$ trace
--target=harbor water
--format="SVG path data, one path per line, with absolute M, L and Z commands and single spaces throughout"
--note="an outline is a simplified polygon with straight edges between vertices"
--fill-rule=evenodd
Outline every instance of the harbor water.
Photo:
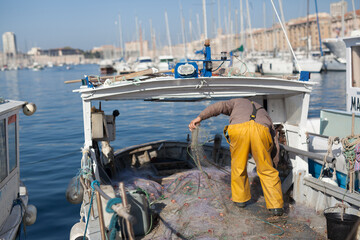
M 36 205 L 38 212 L 36 223 L 26 229 L 26 239 L 30 240 L 53 239 L 69 239 L 70 230 L 73 224 L 80 220 L 79 205 L 72 205 L 65 200 L 65 191 L 71 178 L 77 174 L 80 168 L 81 150 L 83 143 L 82 106 L 81 99 L 78 93 L 71 92 L 79 87 L 79 83 L 73 84 L 63 84 L 67 80 L 80 79 L 84 75 L 99 74 L 99 65 L 77 65 L 68 70 L 64 67 L 47 68 L 41 71 L 24 70 L 0 72 L 0 96 L 6 99 L 21 100 L 33 102 L 37 105 L 37 112 L 30 118 L 21 113 L 20 120 L 20 152 L 21 178 L 28 188 L 30 203 Z M 186 140 L 189 133 L 188 126 L 189 122 L 212 101 L 193 103 L 160 103 L 137 101 L 125 101 L 123 102 L 106 102 L 102 104 L 103 109 L 110 115 L 114 109 L 120 110 L 120 115 L 116 120 L 117 140 L 111 145 L 116 149 L 145 142 L 164 139 L 179 140 Z M 328 72 L 320 74 L 312 74 L 310 80 L 317 83 L 311 95 L 309 117 L 319 117 L 321 109 L 328 108 L 345 110 L 345 72 Z M 202 126 L 211 135 L 222 132 L 223 126 L 227 124 L 227 117 L 220 116 L 203 122 Z M 22 231 L 21 239 L 25 238 Z

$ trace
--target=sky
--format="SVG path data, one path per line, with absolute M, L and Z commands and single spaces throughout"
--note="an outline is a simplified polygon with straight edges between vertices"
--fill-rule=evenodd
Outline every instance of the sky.
M 104 45 L 120 46 L 120 38 L 119 15 L 121 20 L 122 38 L 124 42 L 138 40 L 136 21 L 143 31 L 143 39 L 150 40 L 150 22 L 155 33 L 157 47 L 167 45 L 167 39 L 165 19 L 165 10 L 167 14 L 172 45 L 182 42 L 181 11 L 184 19 L 185 36 L 188 42 L 190 38 L 195 39 L 199 37 L 199 32 L 203 32 L 203 21 L 202 0 L 96 0 L 64 0 L 60 1 L 48 0 L 0 0 L 0 34 L 7 32 L 15 32 L 18 50 L 22 52 L 28 51 L 33 47 L 38 47 L 42 49 L 58 48 L 68 46 L 85 50 Z M 240 20 L 235 11 L 240 12 L 240 0 L 206 0 L 208 37 L 212 37 L 219 24 L 218 14 L 220 11 L 220 22 L 223 30 L 227 21 L 229 12 L 233 23 L 233 29 L 240 29 Z M 256 28 L 269 27 L 273 24 L 273 9 L 270 0 L 249 0 L 249 10 L 252 28 Z M 307 16 L 307 0 L 283 0 L 284 17 L 286 21 L 299 17 Z M 340 0 L 317 0 L 319 12 L 330 12 L 330 4 Z M 360 8 L 360 0 L 348 0 L 348 11 L 352 11 L 352 1 L 354 1 L 356 10 Z M 309 8 L 310 14 L 315 13 L 315 0 L 309 0 Z M 246 0 L 243 0 L 243 13 L 246 14 Z M 278 0 L 273 0 L 279 12 Z M 189 31 L 190 20 L 192 25 L 192 31 Z M 264 2 L 265 4 L 265 17 L 264 14 Z M 2 51 L 2 39 L 0 48 Z M 197 19 L 199 17 L 199 25 Z

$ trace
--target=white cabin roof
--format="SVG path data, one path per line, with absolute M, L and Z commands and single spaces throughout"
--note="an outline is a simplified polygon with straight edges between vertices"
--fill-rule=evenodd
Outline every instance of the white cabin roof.
M 137 100 L 160 101 L 194 101 L 214 99 L 227 99 L 237 97 L 246 97 L 266 95 L 294 95 L 302 93 L 310 93 L 314 84 L 315 83 L 296 80 L 290 80 L 272 77 L 218 77 L 182 78 L 176 79 L 173 77 L 156 77 L 143 80 L 131 81 L 123 81 L 115 82 L 109 85 L 102 85 L 92 88 L 86 86 L 82 86 L 73 92 L 79 92 L 84 101 L 91 100 Z
M 27 103 L 23 101 L 5 100 L 5 102 L 4 103 L 0 103 L 0 115 L 3 115 L 11 111 L 16 110 L 22 108 L 23 105 Z
M 163 55 L 158 57 L 160 60 L 165 59 L 174 59 L 174 57 L 170 55 Z

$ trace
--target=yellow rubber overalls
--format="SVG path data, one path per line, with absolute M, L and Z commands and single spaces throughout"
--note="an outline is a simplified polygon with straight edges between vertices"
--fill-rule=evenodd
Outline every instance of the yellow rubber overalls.
M 252 102 L 253 106 L 253 112 L 248 122 L 226 126 L 224 130 L 224 134 L 227 131 L 231 154 L 231 180 L 232 200 L 235 202 L 245 202 L 251 199 L 250 189 L 247 171 L 247 162 L 249 153 L 251 153 L 256 163 L 257 171 L 262 187 L 266 203 L 268 209 L 283 207 L 283 199 L 280 180 L 278 171 L 273 166 L 272 159 L 270 154 L 273 147 L 273 143 L 269 128 L 259 123 L 255 122 L 256 114 L 257 110 Z

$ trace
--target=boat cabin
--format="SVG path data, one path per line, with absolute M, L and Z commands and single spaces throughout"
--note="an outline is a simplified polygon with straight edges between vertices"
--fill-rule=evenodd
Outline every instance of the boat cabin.
M 1 210 L 0 227 L 12 208 L 13 201 L 17 198 L 19 194 L 20 178 L 19 155 L 19 111 L 25 102 L 11 101 L 0 104 L 0 196 Z
M 28 214 L 30 221 L 25 220 L 25 225 L 30 225 L 34 223 L 36 219 L 36 208 L 32 205 L 28 205 L 28 199 L 27 190 L 23 183 L 20 180 L 19 144 L 19 112 L 22 108 L 25 115 L 31 115 L 35 110 L 35 105 L 29 104 L 28 106 L 26 102 L 19 101 L 7 100 L 0 98 L 0 210 L 0 239 L 14 239 L 16 236 L 24 214 Z

